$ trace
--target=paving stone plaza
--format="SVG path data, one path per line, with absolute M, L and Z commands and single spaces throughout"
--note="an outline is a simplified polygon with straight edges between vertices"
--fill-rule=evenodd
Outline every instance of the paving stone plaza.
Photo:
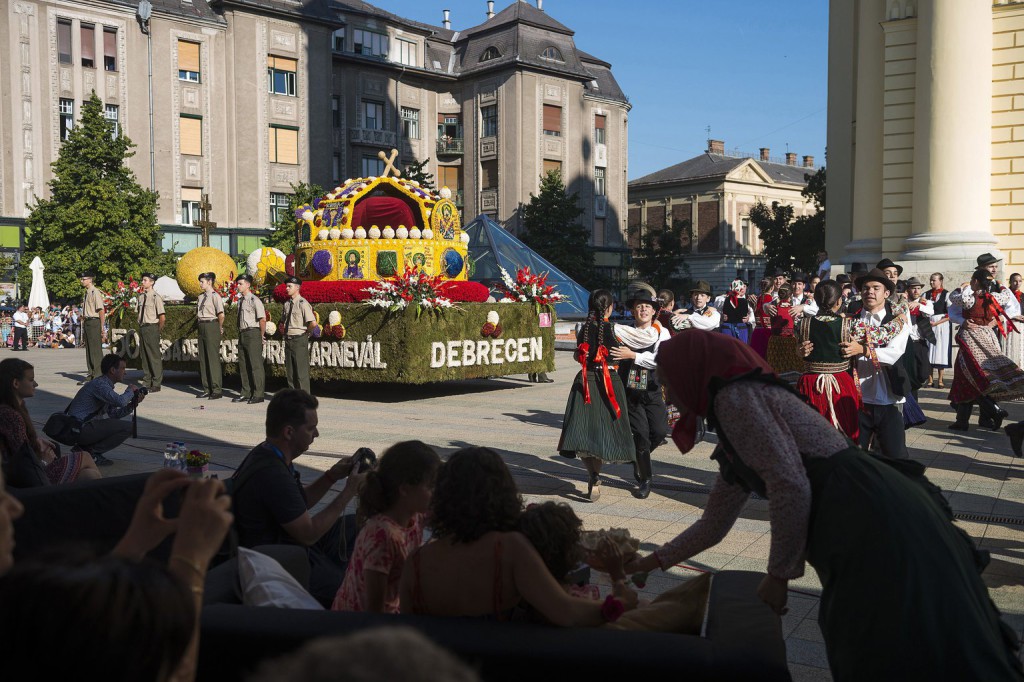
M 521 377 L 430 385 L 424 387 L 355 385 L 313 388 L 320 396 L 319 437 L 299 463 L 305 477 L 328 468 L 336 458 L 368 445 L 379 453 L 396 440 L 421 439 L 444 455 L 466 445 L 486 445 L 501 453 L 528 501 L 559 501 L 571 504 L 589 529 L 627 527 L 647 551 L 674 537 L 700 516 L 717 469 L 709 458 L 713 446 L 707 441 L 683 458 L 671 443 L 654 451 L 655 486 L 649 500 L 634 499 L 631 469 L 608 467 L 602 497 L 593 504 L 584 499 L 586 475 L 580 463 L 559 457 L 555 451 L 566 397 L 576 369 L 569 352 L 557 352 L 552 384 L 531 384 Z M 945 400 L 946 390 L 922 389 L 921 404 L 930 421 L 907 433 L 911 456 L 927 466 L 930 479 L 944 490 L 958 518 L 958 524 L 993 556 L 984 576 L 993 598 L 1019 636 L 1024 630 L 1024 459 L 1013 458 L 1006 435 L 972 427 L 966 434 L 946 430 L 953 414 Z M 139 408 L 138 438 L 107 454 L 116 464 L 103 470 L 104 477 L 151 471 L 161 468 L 163 444 L 176 439 L 213 454 L 213 470 L 225 478 L 263 438 L 265 406 L 196 400 L 198 376 L 169 372 L 163 391 L 149 396 Z M 735 569 L 765 571 L 769 548 L 767 502 L 753 499 L 723 543 L 664 574 L 653 573 L 644 591 L 651 597 L 702 570 Z M 831 680 L 817 620 L 819 582 L 810 566 L 804 578 L 791 582 L 789 613 L 782 618 L 790 666 L 794 680 Z M 38 427 L 52 411 L 62 410 L 76 391 L 85 359 L 83 350 L 36 350 L 17 356 L 34 364 L 39 389 L 28 407 Z M 1013 420 L 1024 418 L 1024 406 L 1006 405 Z M 237 395 L 237 381 L 228 380 L 226 395 Z M 132 369 L 126 380 L 136 381 L 141 373 Z

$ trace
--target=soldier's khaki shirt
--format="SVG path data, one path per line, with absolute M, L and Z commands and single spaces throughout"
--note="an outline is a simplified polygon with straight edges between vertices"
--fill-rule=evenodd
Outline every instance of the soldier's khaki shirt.
M 265 317 L 265 309 L 261 300 L 250 292 L 238 301 L 238 324 L 239 330 L 245 330 L 255 328 L 259 328 L 259 321 Z
M 315 322 L 315 317 L 311 305 L 301 296 L 296 299 L 291 299 L 285 303 L 283 312 L 282 323 L 285 324 L 286 335 L 289 337 L 299 336 L 307 333 L 308 323 Z
M 144 292 L 138 296 L 138 319 L 140 324 L 154 324 L 159 323 L 159 316 L 165 314 L 164 303 L 162 297 L 155 291 Z
M 87 289 L 83 303 L 83 316 L 86 318 L 99 318 L 101 312 L 104 308 L 104 301 L 102 292 L 94 286 L 94 287 Z
M 197 307 L 197 314 L 199 321 L 207 321 L 216 320 L 219 314 L 224 313 L 224 308 L 223 301 L 219 294 L 204 292 L 200 295 Z

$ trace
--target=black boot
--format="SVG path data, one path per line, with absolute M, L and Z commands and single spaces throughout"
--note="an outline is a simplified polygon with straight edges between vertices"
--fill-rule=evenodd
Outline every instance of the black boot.
M 979 419 L 979 426 L 984 426 L 989 428 L 993 431 L 999 430 L 1008 413 L 1003 409 L 993 400 L 988 396 L 980 396 L 977 401 L 979 405 L 979 410 L 981 414 L 981 419 Z
M 601 486 L 600 477 L 598 473 L 591 472 L 589 476 L 588 489 L 586 497 L 589 501 L 594 502 L 599 499 L 601 491 Z
M 651 463 L 651 455 L 649 450 L 638 450 L 637 451 L 636 467 L 639 474 L 639 484 L 635 496 L 640 499 L 646 499 L 650 495 L 651 489 L 652 470 Z
M 534 374 L 536 383 L 552 383 L 555 381 L 547 376 L 546 372 L 540 372 L 542 373 Z
M 963 431 L 969 431 L 969 423 L 973 409 L 973 402 L 964 402 L 955 404 L 956 412 L 956 421 L 947 428 L 952 430 Z
M 1022 457 L 1022 444 L 1024 444 L 1024 422 L 1018 422 L 1018 423 L 1007 425 L 1004 430 L 1009 438 L 1015 457 Z

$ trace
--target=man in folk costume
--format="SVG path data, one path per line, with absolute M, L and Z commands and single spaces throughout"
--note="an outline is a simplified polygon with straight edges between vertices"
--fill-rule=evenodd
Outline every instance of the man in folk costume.
M 988 269 L 980 268 L 972 275 L 970 285 L 950 293 L 949 319 L 962 326 L 957 335 L 959 351 L 954 367 L 954 378 L 948 398 L 957 407 L 956 422 L 949 429 L 967 431 L 974 402 L 978 403 L 983 416 L 989 418 L 993 430 L 997 430 L 1008 414 L 996 402 L 1024 398 L 1024 372 L 1000 351 L 997 334 L 1004 334 L 1014 327 L 1007 309 L 1016 298 L 1006 287 L 1000 287 Z M 1012 441 L 1014 429 L 1008 429 Z
M 711 290 L 708 281 L 699 280 L 690 292 L 691 298 L 691 308 L 676 312 L 673 324 L 678 329 L 676 321 L 681 322 L 683 328 L 693 328 L 714 331 L 720 327 L 721 319 L 721 313 L 709 304 L 711 297 Z
M 731 283 L 729 291 L 721 297 L 717 298 L 715 308 L 720 311 L 721 317 L 720 330 L 724 333 L 745 343 L 749 342 L 750 328 L 753 322 L 753 310 L 747 298 L 747 286 L 742 280 L 736 279 Z
M 905 357 L 913 359 L 913 367 L 908 361 L 907 370 L 911 380 L 912 392 L 916 400 L 919 388 L 925 384 L 931 374 L 930 355 L 930 344 L 935 344 L 935 335 L 931 322 L 934 308 L 931 300 L 921 295 L 925 285 L 916 277 L 912 277 L 906 281 L 907 301 L 911 324 L 907 353 Z
M 627 305 L 632 309 L 635 321 L 634 331 L 617 324 L 616 334 L 624 345 L 610 349 L 610 356 L 619 363 L 619 373 L 625 386 L 629 422 L 636 449 L 635 477 L 639 485 L 635 495 L 642 500 L 650 495 L 652 475 L 651 452 L 666 441 L 668 433 L 667 412 L 660 384 L 656 374 L 656 355 L 660 344 L 670 338 L 670 333 L 653 320 L 660 305 L 657 294 L 652 287 L 644 283 L 635 283 Z M 652 344 L 645 341 L 651 328 L 658 330 L 658 338 Z

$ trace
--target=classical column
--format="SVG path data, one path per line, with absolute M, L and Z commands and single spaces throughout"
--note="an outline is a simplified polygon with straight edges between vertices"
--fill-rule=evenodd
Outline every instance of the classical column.
M 880 25 L 885 17 L 885 0 L 861 0 L 858 7 L 857 28 L 857 58 L 854 151 L 853 206 L 850 244 L 846 244 L 846 252 L 841 261 L 847 264 L 864 263 L 872 265 L 882 258 L 882 205 L 884 64 L 884 35 Z
M 995 250 L 996 240 L 990 228 L 992 69 L 992 11 L 990 1 L 928 0 L 919 5 L 917 59 L 912 235 L 906 239 L 902 258 L 906 260 L 974 260 L 979 253 Z

